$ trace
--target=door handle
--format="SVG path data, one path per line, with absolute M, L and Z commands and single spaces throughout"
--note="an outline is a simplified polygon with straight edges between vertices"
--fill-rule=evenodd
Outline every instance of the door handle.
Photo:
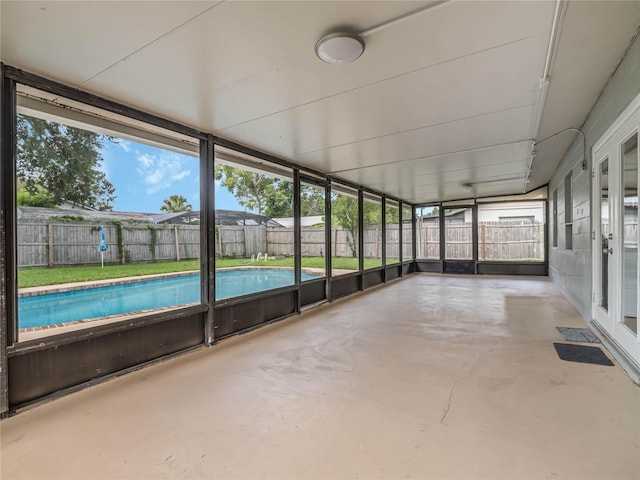
M 610 255 L 613 255 L 613 248 L 608 248 L 607 251 Z

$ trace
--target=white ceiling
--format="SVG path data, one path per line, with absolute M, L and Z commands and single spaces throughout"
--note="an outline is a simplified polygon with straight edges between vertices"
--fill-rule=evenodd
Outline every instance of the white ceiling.
M 314 45 L 320 37 L 338 28 L 359 32 L 435 2 L 374 1 L 338 2 L 323 1 L 129 2 L 45 2 L 1 1 L 1 57 L 4 62 L 256 148 L 415 203 L 479 196 L 521 193 L 525 186 L 532 142 L 569 127 L 580 126 L 621 59 L 640 23 L 639 2 L 565 2 L 540 130 L 536 132 L 540 89 L 556 2 L 448 2 L 366 37 L 366 53 L 352 65 L 328 65 L 315 58 Z M 572 139 L 568 134 L 538 150 L 526 189 L 546 184 Z

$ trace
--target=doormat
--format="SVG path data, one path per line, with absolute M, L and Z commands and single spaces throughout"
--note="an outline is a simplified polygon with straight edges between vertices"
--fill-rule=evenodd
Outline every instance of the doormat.
M 601 365 L 610 366 L 614 365 L 599 347 L 588 346 L 558 343 L 553 344 L 560 359 L 567 361 L 596 364 Z
M 563 336 L 566 341 L 578 342 L 587 343 L 602 343 L 588 328 L 557 327 L 557 329 Z

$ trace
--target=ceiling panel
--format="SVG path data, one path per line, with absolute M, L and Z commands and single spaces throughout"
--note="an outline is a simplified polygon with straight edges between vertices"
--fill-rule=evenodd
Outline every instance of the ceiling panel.
M 538 139 L 543 139 L 570 127 L 580 128 L 623 56 L 640 25 L 640 1 L 609 1 L 607 2 L 568 2 L 560 33 L 559 42 L 551 74 L 551 79 Z M 576 136 L 576 133 L 567 133 L 539 147 L 532 173 L 532 184 L 541 185 L 547 182 Z
M 162 77 L 166 83 L 187 88 L 172 93 L 179 96 L 165 107 L 180 110 L 183 120 L 217 132 L 225 128 L 384 80 L 519 40 L 546 36 L 544 20 L 552 11 L 552 2 L 527 2 L 517 5 L 501 2 L 453 3 L 438 7 L 403 23 L 367 37 L 367 51 L 357 62 L 351 65 L 329 66 L 317 59 L 313 53 L 315 42 L 327 31 L 339 25 L 353 25 L 356 32 L 415 9 L 429 2 L 332 2 L 228 2 L 184 26 L 92 81 L 90 87 L 161 110 L 153 91 L 145 83 L 147 78 L 139 75 L 139 66 L 144 65 L 149 77 Z M 537 69 L 542 69 L 545 45 L 542 41 L 542 54 L 529 57 L 528 63 L 537 62 Z M 181 107 L 185 100 L 202 102 L 201 111 Z
M 457 198 L 461 195 L 468 195 L 474 188 L 478 195 L 491 194 L 522 193 L 529 160 L 531 142 L 525 141 L 493 148 L 487 148 L 478 151 L 444 155 L 437 158 L 411 160 L 394 164 L 378 165 L 340 173 L 339 177 L 368 186 L 376 185 L 388 193 L 412 202 L 419 203 Z M 465 188 L 463 184 L 473 183 L 473 189 Z
M 18 66 L 31 72 L 53 77 L 58 80 L 78 85 L 133 54 L 173 29 L 215 6 L 219 2 L 211 1 L 186 1 L 174 2 L 152 1 L 109 2 L 73 1 L 3 1 L 1 3 L 2 12 L 1 25 L 1 47 L 2 61 L 8 64 Z M 154 21 L 149 21 L 151 12 Z
M 462 119 L 402 132 L 394 132 L 381 136 L 318 150 L 297 156 L 299 163 L 315 165 L 323 170 L 336 174 L 352 169 L 383 163 L 396 163 L 413 159 L 424 159 L 432 156 L 509 143 L 516 139 L 526 139 L 530 125 L 531 106 L 524 106 L 493 113 Z M 495 124 L 502 124 L 505 128 L 495 129 Z
M 518 42 L 364 87 L 292 109 L 224 130 L 224 135 L 247 144 L 254 138 L 262 138 L 261 146 L 269 151 L 297 159 L 297 154 L 388 134 L 392 132 L 411 130 L 417 126 L 430 125 L 480 115 L 487 112 L 532 105 L 536 83 L 536 68 L 521 59 L 537 53 L 539 47 L 531 38 Z M 530 120 L 530 112 L 524 111 L 520 113 Z M 300 128 L 310 124 L 313 128 Z M 403 158 L 402 152 L 398 152 L 398 157 Z
M 503 179 L 527 174 L 531 139 L 535 136 L 539 91 L 556 1 L 504 2 L 447 2 L 366 37 L 365 55 L 350 65 L 326 65 L 313 55 L 314 44 L 322 36 L 337 28 L 359 32 L 434 3 L 406 1 L 300 2 L 277 1 L 39 2 L 2 1 L 1 61 L 46 76 L 196 128 L 212 132 L 293 161 L 418 203 L 478 195 L 521 193 L 525 182 Z M 538 139 L 582 124 L 640 24 L 638 2 L 569 2 L 565 6 Z M 547 182 L 571 140 L 570 135 L 539 147 L 531 175 L 530 188 Z M 463 188 L 461 184 L 474 182 L 474 189 Z

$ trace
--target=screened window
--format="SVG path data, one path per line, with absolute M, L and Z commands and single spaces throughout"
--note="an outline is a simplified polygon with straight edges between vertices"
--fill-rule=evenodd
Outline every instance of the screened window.
M 140 123 L 59 97 L 54 99 L 49 95 L 31 88 L 18 88 L 17 143 L 18 337 L 23 340 L 70 331 L 201 302 L 200 261 L 200 230 L 199 145 L 197 140 L 156 128 L 142 129 Z
M 413 260 L 413 231 L 412 227 L 413 211 L 411 206 L 403 204 L 401 211 L 402 217 L 401 221 L 402 237 L 402 257 L 403 261 L 408 261 Z
M 333 277 L 359 271 L 359 213 L 358 190 L 334 183 L 331 186 L 331 232 L 330 239 L 332 256 L 331 260 Z
M 388 265 L 398 263 L 400 259 L 400 211 L 398 203 L 387 199 L 385 209 L 386 233 L 386 264 Z
M 544 202 L 520 202 L 493 204 L 479 204 L 478 209 L 478 260 L 483 261 L 544 262 L 544 235 L 545 217 Z
M 472 260 L 472 207 L 461 206 L 456 208 L 444 208 L 445 226 L 445 259 L 454 260 Z
M 417 259 L 440 260 L 440 230 L 439 211 L 440 207 L 436 206 L 424 206 L 416 209 L 416 249 Z
M 315 275 L 311 277 L 303 276 L 303 281 L 318 277 L 326 277 L 325 266 L 326 247 L 325 242 L 325 188 L 322 186 L 301 182 L 301 256 L 302 272 Z
M 382 253 L 383 249 L 382 234 L 382 215 L 383 215 L 381 198 L 377 195 L 365 194 L 363 206 L 364 228 L 363 237 L 364 235 L 364 257 L 365 269 L 374 268 L 382 266 Z
M 215 207 L 228 211 L 235 211 L 241 216 L 242 212 L 249 212 L 261 221 L 234 225 L 216 224 L 216 300 L 247 295 L 295 284 L 294 262 L 293 181 L 291 169 L 264 164 L 255 159 L 218 146 L 215 155 Z M 304 273 L 303 279 L 318 277 L 320 273 Z

